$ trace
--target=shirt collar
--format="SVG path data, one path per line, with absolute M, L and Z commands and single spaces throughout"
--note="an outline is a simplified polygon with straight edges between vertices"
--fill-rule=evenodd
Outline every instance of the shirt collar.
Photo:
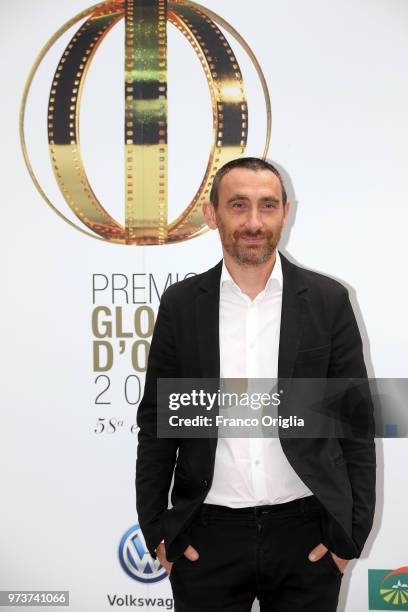
M 283 284 L 283 277 L 282 272 L 281 261 L 278 250 L 276 248 L 276 258 L 274 266 L 265 286 L 264 293 L 269 293 L 275 290 L 282 290 Z M 220 285 L 221 289 L 225 284 L 235 287 L 238 291 L 242 293 L 240 288 L 232 278 L 225 264 L 225 260 L 223 260 L 221 276 L 220 281 Z

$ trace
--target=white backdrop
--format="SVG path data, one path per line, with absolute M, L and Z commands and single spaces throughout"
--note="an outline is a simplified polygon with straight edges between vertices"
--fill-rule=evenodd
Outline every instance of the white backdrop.
M 124 573 L 118 559 L 118 544 L 126 530 L 137 523 L 134 486 L 136 435 L 130 431 L 137 407 L 126 403 L 122 385 L 132 370 L 129 358 L 116 353 L 107 394 L 112 404 L 95 406 L 95 397 L 104 385 L 96 384 L 92 361 L 92 274 L 139 274 L 137 286 L 147 286 L 151 274 L 161 291 L 169 275 L 204 271 L 220 260 L 221 252 L 216 232 L 176 245 L 141 247 L 121 246 L 90 239 L 61 221 L 43 202 L 26 171 L 19 145 L 18 111 L 25 80 L 39 49 L 62 24 L 89 5 L 82 1 L 21 0 L 1 8 L 2 114 L 2 195 L 4 228 L 2 346 L 4 375 L 0 445 L 2 476 L 0 589 L 69 589 L 74 612 L 100 612 L 111 607 L 107 596 L 162 597 L 171 609 L 171 590 L 167 579 L 146 586 Z M 407 377 L 406 275 L 408 98 L 408 5 L 406 0 L 252 0 L 205 0 L 204 4 L 229 21 L 248 42 L 264 70 L 272 100 L 273 124 L 269 157 L 284 170 L 292 203 L 291 219 L 282 243 L 283 251 L 300 264 L 338 278 L 349 287 L 365 343 L 366 360 L 371 377 Z M 122 78 L 123 24 L 118 25 L 102 45 L 91 68 L 84 93 L 81 134 L 85 162 L 91 181 L 107 209 L 119 219 L 123 211 Z M 200 64 L 180 34 L 169 25 L 169 120 L 170 218 L 187 205 L 202 177 L 208 155 L 211 131 L 210 97 Z M 360 560 L 350 563 L 343 579 L 340 610 L 359 612 L 368 609 L 367 569 L 408 566 L 404 534 L 408 499 L 401 479 L 408 456 L 406 439 L 378 440 L 378 501 L 375 526 Z M 47 94 L 64 40 L 47 56 L 37 75 L 27 114 L 27 139 L 40 179 L 53 200 L 69 215 L 50 171 L 45 126 Z M 266 115 L 260 88 L 247 59 L 228 36 L 243 68 L 249 103 L 249 154 L 262 154 Z M 115 434 L 95 434 L 98 417 L 124 420 Z M 122 303 L 127 325 L 137 306 Z M 108 294 L 99 295 L 98 304 L 113 306 Z M 148 291 L 138 290 L 138 300 L 150 303 Z M 140 609 L 160 610 L 164 608 L 139 604 Z

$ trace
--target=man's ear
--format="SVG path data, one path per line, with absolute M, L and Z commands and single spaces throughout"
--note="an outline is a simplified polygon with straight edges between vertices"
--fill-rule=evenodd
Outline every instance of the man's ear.
M 212 229 L 217 229 L 217 225 L 215 211 L 213 204 L 209 201 L 207 201 L 203 203 L 203 207 L 202 208 L 204 216 L 208 226 Z

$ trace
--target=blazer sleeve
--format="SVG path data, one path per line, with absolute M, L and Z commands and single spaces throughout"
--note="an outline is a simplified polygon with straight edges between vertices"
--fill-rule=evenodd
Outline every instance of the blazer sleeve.
M 339 440 L 347 466 L 353 497 L 352 530 L 353 539 L 358 549 L 357 557 L 359 557 L 373 524 L 376 496 L 375 492 L 376 478 L 376 456 L 374 438 L 375 434 L 374 413 L 372 400 L 368 384 L 366 367 L 364 362 L 362 342 L 356 319 L 349 298 L 347 290 L 343 288 L 343 296 L 335 301 L 337 306 L 332 331 L 332 349 L 328 376 L 336 378 L 350 378 L 365 379 L 367 382 L 351 388 L 347 398 L 347 408 L 351 426 L 347 435 Z
M 144 535 L 147 547 L 152 557 L 156 558 L 155 549 L 163 539 L 162 516 L 168 506 L 168 495 L 171 484 L 176 458 L 178 443 L 176 439 L 157 438 L 157 378 L 173 378 L 176 374 L 176 353 L 174 333 L 171 317 L 167 290 L 162 297 L 153 333 L 147 366 L 146 377 L 143 397 L 138 408 L 137 423 L 139 427 L 135 482 L 136 488 L 136 506 L 139 524 Z

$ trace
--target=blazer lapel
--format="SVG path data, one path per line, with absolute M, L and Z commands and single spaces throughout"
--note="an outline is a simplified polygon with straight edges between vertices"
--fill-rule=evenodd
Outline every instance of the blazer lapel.
M 222 266 L 222 259 L 216 266 L 209 270 L 203 279 L 200 285 L 198 294 L 195 301 L 197 328 L 198 342 L 201 370 L 203 378 L 219 378 L 220 374 L 219 331 L 219 304 L 220 292 L 219 288 Z
M 220 280 L 222 268 L 222 259 L 215 267 L 211 269 L 204 276 L 199 288 L 199 293 L 196 298 L 195 302 L 197 329 L 198 343 L 201 371 L 201 376 L 204 378 L 219 379 L 220 375 L 219 327 L 219 310 L 220 288 Z M 210 429 L 213 436 L 208 439 L 210 451 L 209 459 L 210 465 L 214 465 L 215 454 L 218 438 L 214 434 L 214 430 Z M 217 382 L 216 387 L 215 392 L 219 387 L 219 382 Z
M 296 266 L 292 264 L 280 253 L 282 267 L 283 281 L 282 304 L 278 366 L 278 378 L 290 378 L 292 375 L 295 361 L 299 346 L 304 320 L 304 309 L 306 286 L 299 276 L 298 271 Z

